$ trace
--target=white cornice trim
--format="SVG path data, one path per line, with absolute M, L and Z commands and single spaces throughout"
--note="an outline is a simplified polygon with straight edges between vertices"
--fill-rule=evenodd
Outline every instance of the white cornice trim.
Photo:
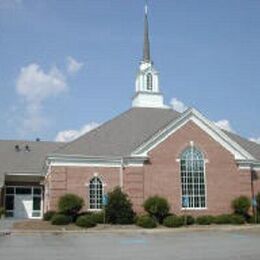
M 119 168 L 123 166 L 124 167 L 141 167 L 148 158 L 149 157 L 143 156 L 119 157 L 99 156 L 84 156 L 80 155 L 76 156 L 76 155 L 71 156 L 67 155 L 52 155 L 47 158 L 47 161 L 48 165 L 53 166 L 67 166 L 88 167 L 114 167 Z
M 149 151 L 150 151 L 157 146 L 167 138 L 186 124 L 190 121 L 192 121 L 208 134 L 216 141 L 233 154 L 236 159 L 244 160 L 249 159 L 254 160 L 254 157 L 239 145 L 235 142 L 215 125 L 215 124 L 210 121 L 194 108 L 190 108 L 185 111 L 179 118 L 171 123 L 165 128 L 160 131 L 151 138 L 146 142 L 137 148 L 132 154 L 134 156 L 147 156 Z
M 249 169 L 259 171 L 260 169 L 260 161 L 250 160 L 237 160 L 237 163 L 239 167 L 239 169 L 246 170 L 251 170 Z

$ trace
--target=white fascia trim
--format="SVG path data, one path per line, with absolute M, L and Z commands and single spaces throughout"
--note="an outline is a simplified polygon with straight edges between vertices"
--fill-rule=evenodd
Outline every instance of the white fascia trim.
M 183 126 L 190 121 L 192 121 L 208 134 L 216 141 L 219 143 L 234 155 L 235 159 L 242 159 L 240 160 L 249 159 L 254 160 L 254 157 L 245 150 L 239 145 L 230 138 L 213 123 L 211 122 L 199 112 L 193 108 L 190 108 L 183 113 L 181 117 L 171 123 L 165 128 L 156 134 L 149 140 L 145 143 L 136 149 L 132 154 L 134 156 L 138 155 L 147 156 L 148 152 L 150 151 Z
M 28 176 L 37 177 L 41 177 L 45 175 L 41 172 L 6 172 L 5 175 L 8 176 Z
M 78 156 L 80 157 L 72 156 L 64 156 L 58 155 L 60 156 L 52 156 L 48 157 L 48 164 L 51 166 L 65 166 L 86 167 L 112 167 L 121 168 L 122 166 L 126 167 L 130 166 L 135 167 L 142 167 L 144 163 L 148 158 L 146 157 L 141 156 L 121 157 L 104 157 L 92 156 L 88 157 Z
M 260 169 L 260 161 L 244 160 L 237 160 L 237 163 L 239 167 L 239 169 L 244 170 L 254 170 L 259 171 Z

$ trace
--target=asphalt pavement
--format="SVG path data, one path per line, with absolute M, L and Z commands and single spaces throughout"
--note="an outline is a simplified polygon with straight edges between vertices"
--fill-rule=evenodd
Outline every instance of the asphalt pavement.
M 99 259 L 118 260 L 142 259 L 143 260 L 162 260 L 166 259 L 183 260 L 209 260 L 213 259 L 234 260 L 238 259 L 249 260 L 260 260 L 260 230 L 242 230 L 240 231 L 206 231 L 167 233 L 141 234 L 125 233 L 100 233 L 42 234 L 13 234 L 0 236 L 0 259 L 7 260 L 35 260 L 53 260 L 75 260 L 80 259 L 95 260 Z

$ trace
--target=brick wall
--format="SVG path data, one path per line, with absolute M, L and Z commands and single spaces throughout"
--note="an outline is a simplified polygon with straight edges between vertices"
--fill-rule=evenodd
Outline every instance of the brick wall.
M 177 214 L 182 214 L 181 203 L 181 184 L 179 164 L 177 160 L 184 149 L 190 145 L 190 141 L 193 141 L 195 146 L 203 152 L 207 161 L 205 168 L 206 170 L 207 210 L 190 210 L 189 213 L 194 215 L 201 214 L 218 214 L 231 212 L 230 202 L 236 197 L 242 194 L 250 196 L 251 185 L 250 180 L 250 171 L 240 171 L 237 166 L 233 156 L 218 143 L 192 122 L 190 122 L 165 140 L 149 153 L 150 162 L 144 166 L 143 173 L 144 190 L 143 195 L 144 199 L 154 195 L 159 195 L 167 198 L 171 206 L 171 211 Z M 127 169 L 127 175 L 131 173 L 131 169 Z M 126 182 L 125 189 L 128 190 L 128 185 Z M 137 208 L 140 209 L 140 203 L 138 203 Z M 134 199 L 132 194 L 130 192 L 130 197 Z M 134 172 L 137 169 L 132 169 Z
M 88 210 L 88 184 L 91 179 L 96 175 L 101 178 L 104 184 L 104 191 L 107 192 L 117 186 L 119 186 L 119 168 L 115 168 L 83 167 L 52 167 L 51 172 L 46 181 L 46 186 L 49 190 L 48 198 L 45 199 L 45 210 L 56 210 L 59 197 L 67 193 L 74 193 L 80 196 L 84 199 L 85 203 L 84 210 Z
M 185 213 L 181 207 L 181 191 L 180 166 L 177 160 L 185 148 L 189 147 L 191 141 L 193 141 L 195 146 L 203 152 L 207 161 L 205 166 L 206 176 L 206 184 L 207 208 L 200 210 L 190 210 L 189 214 L 197 215 L 200 214 L 218 214 L 231 212 L 231 201 L 238 196 L 243 194 L 251 197 L 251 179 L 249 170 L 239 170 L 232 154 L 215 141 L 194 123 L 190 122 L 184 126 L 151 151 L 149 153 L 150 160 L 142 167 L 126 167 L 123 171 L 123 189 L 130 197 L 137 212 L 143 212 L 142 205 L 145 199 L 153 195 L 159 195 L 167 198 L 171 206 L 171 211 L 177 214 Z M 44 209 L 56 209 L 58 198 L 65 193 L 71 192 L 79 195 L 85 199 L 86 206 L 84 210 L 88 209 L 88 189 L 87 184 L 96 172 L 101 177 L 106 184 L 105 188 L 105 192 L 112 189 L 120 184 L 120 168 L 84 167 L 52 167 L 52 172 L 47 179 L 46 186 L 49 187 L 49 198 L 45 198 L 49 206 Z M 260 179 L 255 182 L 255 191 L 260 191 Z

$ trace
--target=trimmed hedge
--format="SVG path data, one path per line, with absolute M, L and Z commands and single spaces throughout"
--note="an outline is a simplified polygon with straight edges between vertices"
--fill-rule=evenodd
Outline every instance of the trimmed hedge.
M 193 216 L 189 215 L 185 216 L 184 215 L 182 216 L 184 220 L 184 224 L 188 225 L 192 225 L 195 224 L 195 218 Z
M 137 218 L 136 225 L 137 225 L 144 228 L 155 228 L 157 227 L 157 223 L 156 222 L 151 216 L 147 215 L 143 215 L 138 217 Z
M 46 211 L 48 212 L 44 213 L 43 218 L 45 221 L 50 221 L 55 214 L 58 214 L 54 211 Z
M 96 222 L 94 221 L 93 216 L 89 215 L 84 215 L 79 217 L 78 217 L 75 223 L 77 226 L 87 228 L 95 227 L 96 226 Z
M 73 194 L 67 193 L 69 194 L 66 194 L 61 197 L 60 198 L 58 204 L 59 211 L 66 215 L 70 216 L 74 219 L 79 211 L 80 211 L 84 204 L 84 202 L 82 198 L 74 194 Z
M 243 216 L 235 214 L 233 216 L 232 214 L 231 220 L 231 224 L 239 225 L 244 224 L 245 224 L 245 218 L 244 220 Z
M 103 224 L 104 222 L 104 212 L 102 211 L 98 212 L 93 212 L 91 215 L 92 219 L 96 222 L 95 223 L 99 224 Z
M 169 214 L 170 207 L 168 201 L 164 198 L 157 196 L 152 196 L 154 197 L 150 197 L 144 202 L 143 206 L 145 210 L 149 215 L 153 217 L 160 223 L 162 223 L 164 218 Z
M 232 215 L 230 214 L 221 214 L 223 215 L 214 216 L 214 223 L 217 224 L 231 224 L 232 220 L 231 222 Z
M 51 222 L 51 224 L 54 225 L 67 225 L 71 222 L 71 218 L 69 216 L 62 214 L 56 214 L 52 217 Z
M 206 215 L 202 216 L 198 216 L 196 219 L 196 224 L 201 225 L 209 225 L 213 223 L 214 223 L 214 217 L 209 215 Z
M 251 206 L 251 202 L 249 198 L 245 196 L 240 196 L 232 201 L 232 208 L 234 209 L 234 213 L 237 214 L 241 215 L 245 217 L 248 216 L 248 212 Z
M 182 216 L 169 216 L 167 217 L 163 220 L 163 224 L 164 226 L 172 228 L 173 227 L 180 227 L 184 225 L 184 217 Z

